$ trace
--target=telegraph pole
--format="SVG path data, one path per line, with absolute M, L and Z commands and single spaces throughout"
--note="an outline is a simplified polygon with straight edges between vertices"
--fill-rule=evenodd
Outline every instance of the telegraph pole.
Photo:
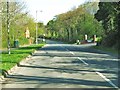
M 8 39 L 8 54 L 10 54 L 10 39 L 9 32 L 10 34 L 10 29 L 9 16 L 9 1 L 7 1 L 7 27 Z

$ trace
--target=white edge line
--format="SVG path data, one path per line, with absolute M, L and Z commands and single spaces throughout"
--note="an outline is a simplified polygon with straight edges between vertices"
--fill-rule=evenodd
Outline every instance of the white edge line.
M 107 78 L 101 73 L 96 71 L 95 72 L 106 81 L 113 86 L 113 87 L 118 89 L 118 87 L 114 84 Z
M 85 65 L 90 65 L 87 63 L 79 57 L 77 58 L 82 61 Z

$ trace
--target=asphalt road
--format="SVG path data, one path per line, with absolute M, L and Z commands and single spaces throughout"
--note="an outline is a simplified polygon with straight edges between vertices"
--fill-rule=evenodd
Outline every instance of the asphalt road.
M 48 44 L 46 45 L 42 48 L 36 51 L 30 59 L 22 61 L 20 64 L 20 66 L 15 69 L 11 74 L 7 76 L 6 81 L 5 81 L 1 84 L 2 86 L 2 88 L 117 88 L 118 86 L 118 61 L 117 57 L 112 56 L 106 53 L 100 52 L 96 50 L 90 48 L 90 47 L 95 45 L 96 44 L 80 45 L 68 44 L 64 44 L 61 42 L 51 41 L 47 41 Z

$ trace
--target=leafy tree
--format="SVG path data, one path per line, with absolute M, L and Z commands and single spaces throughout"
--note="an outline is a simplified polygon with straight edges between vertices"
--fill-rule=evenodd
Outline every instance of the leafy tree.
M 83 40 L 84 39 L 84 35 L 87 34 L 89 37 L 90 39 L 95 33 L 98 37 L 99 36 L 103 35 L 103 29 L 101 25 L 98 21 L 94 19 L 93 13 L 97 11 L 97 5 L 93 3 L 91 4 L 92 3 L 87 3 L 84 5 L 82 5 L 77 8 L 72 9 L 72 10 L 65 13 L 60 14 L 56 16 L 57 17 L 50 21 L 49 21 L 47 25 L 47 29 L 50 33 L 51 31 L 51 37 L 55 39 L 56 38 L 63 41 L 64 39 L 64 41 L 73 42 L 71 43 L 76 42 L 77 39 Z M 88 11 L 88 9 L 90 6 L 94 8 L 95 8 L 94 11 L 89 9 Z
M 14 43 L 14 39 L 15 41 L 16 39 L 20 41 L 19 42 L 20 45 L 29 44 L 29 38 L 28 40 L 25 36 L 26 27 L 27 29 L 27 26 L 30 32 L 30 35 L 33 39 L 34 40 L 36 33 L 36 27 L 35 29 L 36 23 L 35 24 L 34 20 L 28 13 L 25 9 L 25 5 L 24 2 L 17 2 L 14 0 L 12 1 L 14 2 L 9 2 L 9 17 L 10 21 L 9 19 L 10 25 L 10 41 L 11 47 L 12 47 Z M 6 30 L 7 26 L 6 22 L 7 20 L 7 13 L 6 9 L 7 7 L 6 2 L 2 2 L 2 47 L 6 48 L 7 46 L 7 28 Z M 42 33 L 44 32 L 40 32 L 38 33 Z M 41 31 L 43 30 L 38 30 Z M 43 29 L 42 27 L 41 29 Z
M 99 9 L 95 15 L 95 18 L 99 21 L 101 21 L 104 28 L 104 32 L 106 36 L 104 37 L 102 45 L 112 47 L 116 47 L 118 44 L 118 40 L 117 42 L 118 38 L 118 18 L 120 6 L 119 7 L 119 2 L 99 2 Z

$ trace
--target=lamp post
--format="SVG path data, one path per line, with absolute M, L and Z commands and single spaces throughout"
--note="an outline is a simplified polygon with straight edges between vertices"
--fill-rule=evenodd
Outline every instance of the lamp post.
M 36 10 L 36 44 L 38 44 L 38 39 L 37 41 L 38 33 L 38 27 L 37 20 L 37 16 L 38 10 Z M 42 12 L 41 10 L 40 12 Z
M 38 28 L 37 23 L 37 9 L 36 12 L 36 44 L 38 44 L 37 37 Z

